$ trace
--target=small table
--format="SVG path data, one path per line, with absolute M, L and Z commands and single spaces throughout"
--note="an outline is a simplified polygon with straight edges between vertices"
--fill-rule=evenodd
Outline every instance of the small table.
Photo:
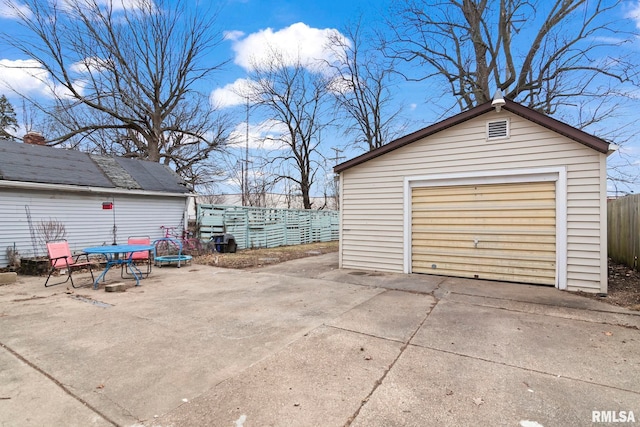
M 134 252 L 151 251 L 154 249 L 154 245 L 134 245 L 124 244 L 122 245 L 108 245 L 84 248 L 83 251 L 88 254 L 100 254 L 106 257 L 107 263 L 105 269 L 96 279 L 94 283 L 94 289 L 97 289 L 100 279 L 104 279 L 106 274 L 113 265 L 125 265 L 136 280 L 136 286 L 140 285 L 140 278 L 142 278 L 142 272 L 134 265 L 132 258 Z

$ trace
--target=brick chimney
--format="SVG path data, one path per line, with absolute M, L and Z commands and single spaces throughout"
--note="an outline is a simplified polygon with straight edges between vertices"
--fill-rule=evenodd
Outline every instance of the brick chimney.
M 28 144 L 45 146 L 46 142 L 44 136 L 37 132 L 33 132 L 31 131 L 24 135 L 23 140 L 24 143 Z

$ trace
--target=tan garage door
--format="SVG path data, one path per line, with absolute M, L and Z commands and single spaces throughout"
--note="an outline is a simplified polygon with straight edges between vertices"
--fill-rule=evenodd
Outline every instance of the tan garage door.
M 550 285 L 555 285 L 556 257 L 556 237 L 555 182 L 550 182 L 453 186 L 447 187 L 421 187 L 412 189 L 412 272 Z

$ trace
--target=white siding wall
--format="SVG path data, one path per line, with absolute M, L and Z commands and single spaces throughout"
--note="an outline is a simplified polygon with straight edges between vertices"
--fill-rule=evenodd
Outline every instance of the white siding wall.
M 0 189 L 0 267 L 7 266 L 6 248 L 15 244 L 21 256 L 25 257 L 34 256 L 34 251 L 25 206 L 29 207 L 34 228 L 42 221 L 51 219 L 61 221 L 65 225 L 67 237 L 72 251 L 85 247 L 113 243 L 113 210 L 102 210 L 102 202 L 112 201 L 112 196 L 87 193 L 69 193 L 57 191 L 41 191 Z M 117 230 L 117 243 L 125 243 L 130 235 L 148 235 L 153 239 L 162 237 L 161 225 L 177 227 L 181 223 L 186 207 L 186 200 L 182 197 L 169 197 L 113 195 Z M 39 241 L 35 248 L 40 256 L 46 255 L 46 249 Z
M 340 267 L 400 272 L 404 271 L 403 213 L 404 205 L 404 177 L 445 174 L 496 171 L 558 167 L 567 167 L 567 289 L 606 292 L 606 244 L 601 233 L 606 237 L 606 224 L 602 207 L 606 198 L 606 156 L 572 140 L 503 110 L 499 115 L 493 111 L 349 169 L 342 173 L 342 218 Z M 510 117 L 510 138 L 486 141 L 486 121 Z

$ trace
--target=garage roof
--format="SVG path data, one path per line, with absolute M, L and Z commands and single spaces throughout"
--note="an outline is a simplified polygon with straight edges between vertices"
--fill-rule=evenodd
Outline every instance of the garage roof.
M 338 173 L 421 139 L 486 113 L 494 110 L 490 101 L 464 112 L 400 138 L 393 141 L 379 148 L 342 163 L 334 167 L 334 172 Z M 583 131 L 507 99 L 505 99 L 506 104 L 501 108 L 567 137 L 573 140 L 602 153 L 607 153 L 609 149 L 609 143 L 602 139 L 589 134 Z
M 0 181 L 11 181 L 37 183 L 72 185 L 86 187 L 129 189 L 173 193 L 190 193 L 183 180 L 174 172 L 164 165 L 154 162 L 116 157 L 91 155 L 74 150 L 0 140 Z

